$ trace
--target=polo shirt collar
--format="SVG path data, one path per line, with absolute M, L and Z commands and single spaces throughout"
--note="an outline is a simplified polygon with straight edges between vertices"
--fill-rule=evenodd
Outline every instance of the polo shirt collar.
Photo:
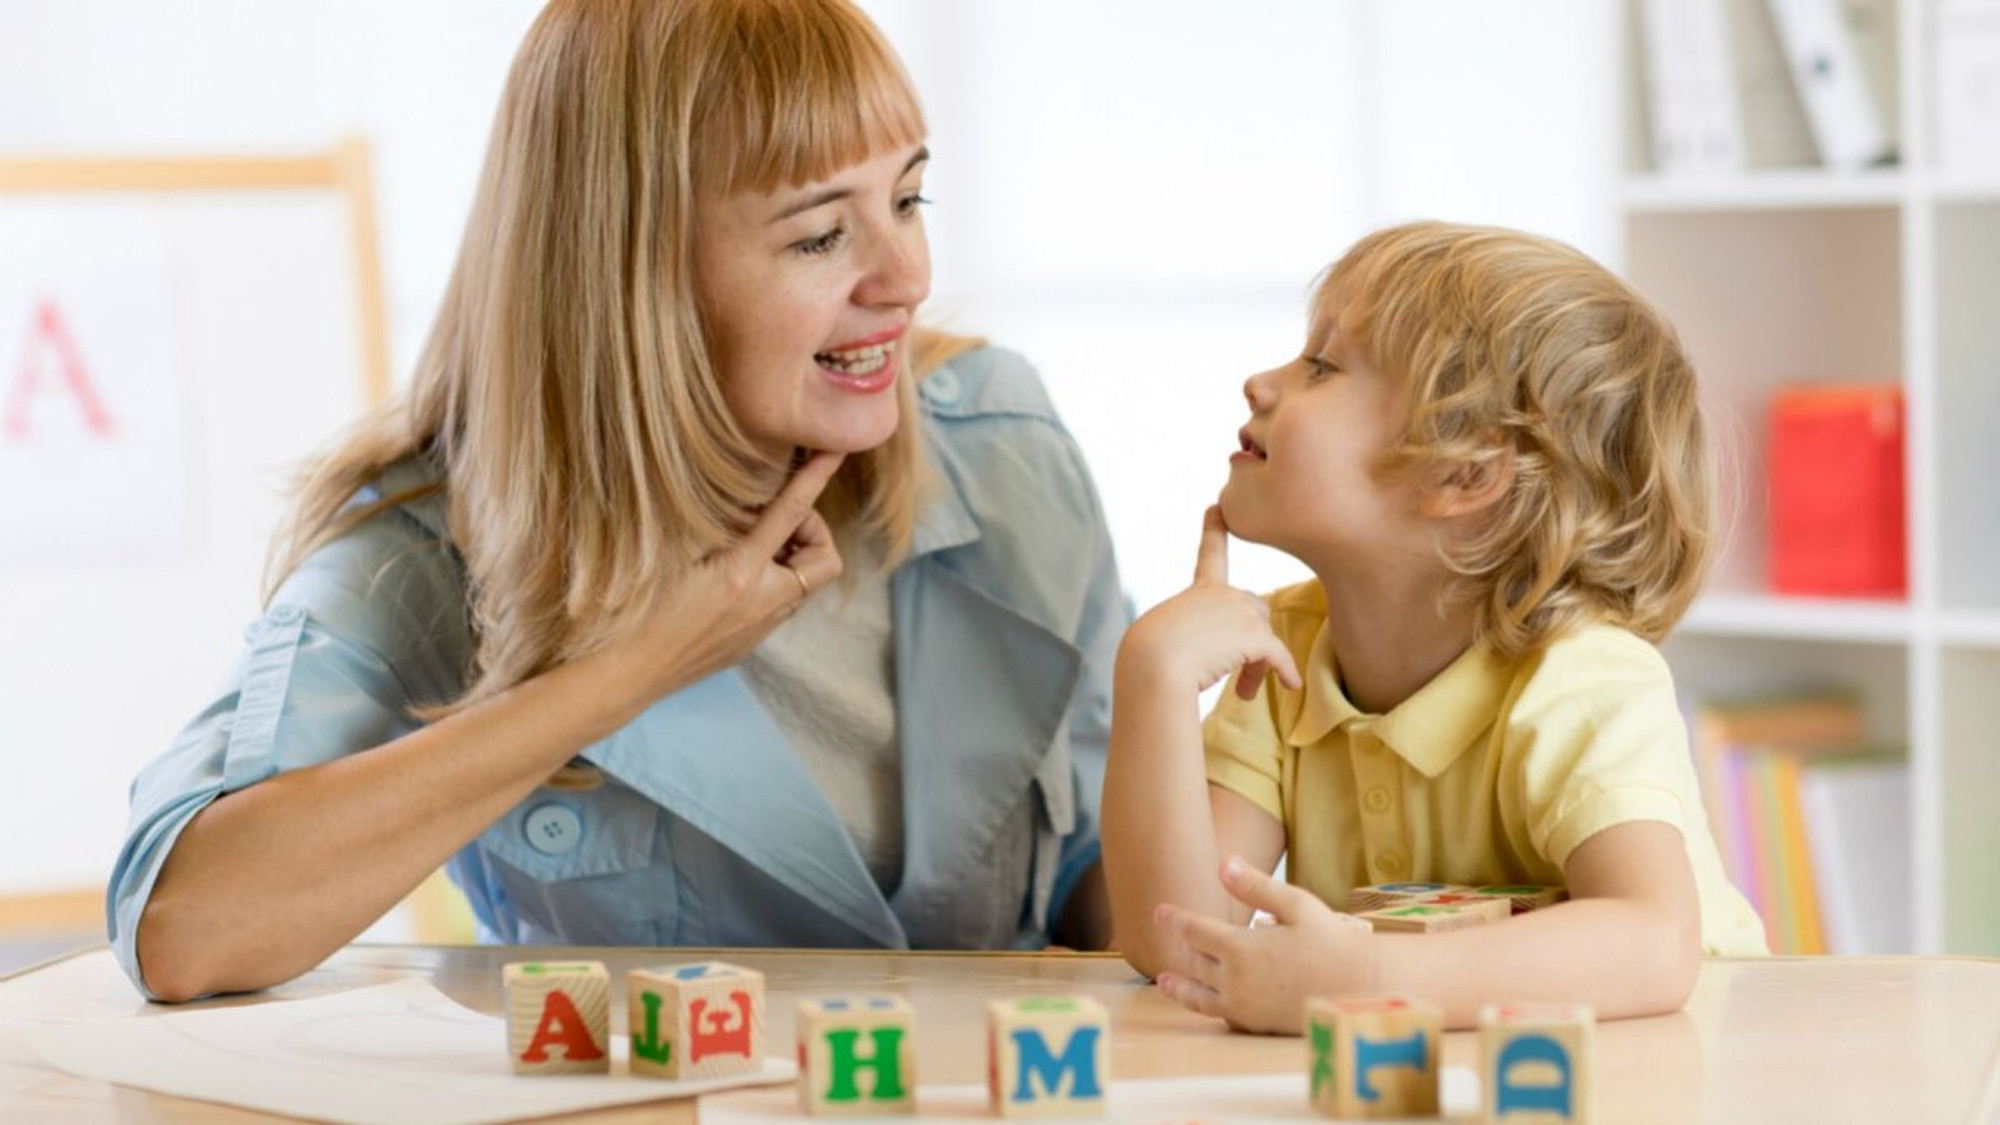
M 1361 722 L 1386 746 L 1429 778 L 1438 777 L 1491 726 L 1510 683 L 1509 669 L 1484 642 L 1476 642 L 1421 689 L 1385 715 L 1372 717 L 1355 706 L 1340 688 L 1338 668 L 1328 631 L 1323 624 L 1306 662 L 1303 706 L 1287 740 L 1291 745 L 1303 748 L 1316 744 L 1343 725 Z

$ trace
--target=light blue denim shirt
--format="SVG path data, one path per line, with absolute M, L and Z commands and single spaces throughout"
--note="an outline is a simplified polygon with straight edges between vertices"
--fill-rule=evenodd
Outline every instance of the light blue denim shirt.
M 602 768 L 607 784 L 590 791 L 536 790 L 449 861 L 488 941 L 559 944 L 933 948 L 1025 948 L 1045 942 L 1073 885 L 1099 855 L 1097 816 L 1108 740 L 1113 653 L 1129 617 L 1098 498 L 1079 452 L 1027 362 L 990 347 L 959 357 L 921 382 L 925 435 L 940 484 L 919 519 L 912 556 L 891 577 L 906 840 L 903 878 L 885 898 L 828 801 L 734 669 L 720 672 L 665 698 L 581 756 Z M 447 539 L 444 498 L 435 494 L 380 514 L 312 555 L 278 590 L 226 684 L 132 785 L 130 830 L 108 887 L 107 910 L 112 948 L 137 984 L 135 928 L 162 864 L 187 821 L 215 798 L 282 772 L 370 749 L 419 727 L 409 708 L 461 694 L 472 650 L 463 571 Z M 436 478 L 429 460 L 399 464 L 358 502 L 399 492 Z

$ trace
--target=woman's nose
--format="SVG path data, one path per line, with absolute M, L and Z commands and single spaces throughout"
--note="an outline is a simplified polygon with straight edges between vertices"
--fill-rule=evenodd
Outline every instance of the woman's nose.
M 857 288 L 858 303 L 873 306 L 885 305 L 913 308 L 927 298 L 931 284 L 927 240 L 921 226 L 887 231 L 874 245 L 874 256 L 869 269 Z

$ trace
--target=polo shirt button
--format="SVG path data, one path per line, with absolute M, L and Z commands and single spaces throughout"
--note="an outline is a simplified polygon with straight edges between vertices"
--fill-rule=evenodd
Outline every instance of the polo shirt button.
M 1406 862 L 1404 858 L 1399 852 L 1389 851 L 1381 854 L 1377 859 L 1377 866 L 1384 874 L 1394 877 L 1403 875 L 1406 870 Z
M 531 810 L 523 820 L 523 833 L 530 847 L 545 855 L 562 855 L 574 850 L 581 841 L 582 827 L 579 815 L 568 807 L 557 803 L 545 803 Z
M 1382 813 L 1388 810 L 1391 803 L 1389 794 L 1384 787 L 1377 786 L 1368 790 L 1364 799 L 1364 803 L 1367 810 L 1374 813 Z

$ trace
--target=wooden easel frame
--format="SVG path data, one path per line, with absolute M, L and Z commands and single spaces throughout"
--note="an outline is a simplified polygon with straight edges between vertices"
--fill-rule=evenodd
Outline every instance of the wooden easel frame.
M 354 263 L 365 403 L 374 406 L 386 400 L 391 386 L 381 258 L 370 149 L 364 139 L 348 138 L 326 153 L 289 157 L 111 158 L 92 157 L 0 158 L 0 194 L 116 193 L 329 190 L 338 192 L 345 201 Z

